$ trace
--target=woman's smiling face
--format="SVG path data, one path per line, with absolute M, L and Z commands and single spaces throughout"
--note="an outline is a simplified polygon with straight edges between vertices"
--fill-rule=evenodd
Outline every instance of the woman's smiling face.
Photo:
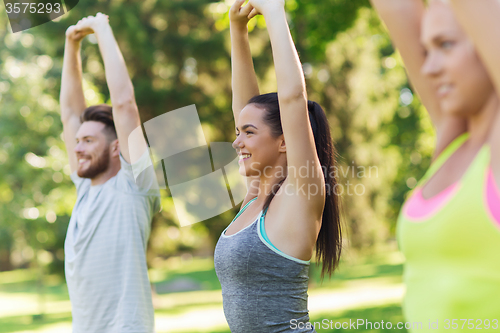
M 244 176 L 261 176 L 266 167 L 282 165 L 283 155 L 286 151 L 284 144 L 283 134 L 277 137 L 272 135 L 271 128 L 265 123 L 264 118 L 266 110 L 254 104 L 248 104 L 240 113 L 236 127 L 236 139 L 233 143 L 233 146 L 236 150 L 239 156 L 240 174 Z
M 468 117 L 480 111 L 495 91 L 491 80 L 471 41 L 459 24 L 450 6 L 441 1 L 433 0 L 430 5 L 424 17 L 422 24 L 421 41 L 426 50 L 426 58 L 421 70 L 423 75 L 429 78 L 438 98 L 441 110 L 446 114 L 457 116 Z

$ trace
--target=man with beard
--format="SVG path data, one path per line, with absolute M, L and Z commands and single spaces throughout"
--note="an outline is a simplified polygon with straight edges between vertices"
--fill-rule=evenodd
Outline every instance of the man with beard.
M 133 170 L 144 170 L 150 162 L 146 143 L 142 134 L 129 141 L 130 134 L 141 125 L 133 88 L 124 60 L 112 32 L 106 15 L 99 13 L 95 17 L 89 16 L 67 29 L 60 100 L 63 135 L 68 153 L 71 170 L 71 178 L 77 189 L 77 199 L 70 221 L 65 242 L 65 272 L 72 307 L 73 333 L 154 332 L 154 314 L 146 261 L 146 248 L 150 232 L 151 218 L 160 207 L 159 192 L 154 173 L 147 169 L 136 179 Z M 96 36 L 104 64 L 107 82 L 113 107 L 106 105 L 86 106 L 82 85 L 80 46 L 82 38 L 93 32 Z

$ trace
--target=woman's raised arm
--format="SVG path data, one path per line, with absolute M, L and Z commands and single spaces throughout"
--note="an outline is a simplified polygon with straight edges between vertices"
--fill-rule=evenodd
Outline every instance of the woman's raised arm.
M 242 6 L 245 0 L 236 0 L 229 12 L 230 22 L 231 46 L 232 85 L 232 94 L 233 98 L 232 105 L 235 122 L 236 124 L 239 114 L 251 98 L 259 94 L 259 90 L 255 71 L 251 54 L 248 36 L 248 29 L 247 25 L 249 21 L 248 16 L 253 8 L 251 5 Z
M 500 63 L 497 58 L 500 56 L 500 37 L 499 33 L 500 29 L 500 2 L 497 0 L 470 1 L 464 0 L 451 0 L 450 2 L 454 12 L 463 28 L 473 42 L 475 47 L 488 71 L 495 88 L 497 95 L 500 94 Z M 489 139 L 492 149 L 491 163 L 498 181 L 500 173 L 500 155 L 498 152 L 497 146 L 500 139 L 500 114 L 497 113 Z
M 237 126 L 240 112 L 247 104 L 250 99 L 259 94 L 259 90 L 255 71 L 251 54 L 248 35 L 248 24 L 249 20 L 248 16 L 253 9 L 251 5 L 242 6 L 245 0 L 236 0 L 230 9 L 229 13 L 230 21 L 231 49 L 232 94 L 232 108 L 236 127 Z M 260 181 L 258 177 L 247 177 L 246 181 L 247 187 L 247 194 L 243 202 L 241 207 L 243 207 L 253 198 L 257 196 Z
M 287 177 L 288 181 L 299 186 L 303 184 L 316 184 L 320 188 L 324 187 L 324 179 L 317 153 L 314 138 L 309 119 L 307 94 L 302 66 L 288 27 L 283 0 L 250 0 L 249 2 L 255 9 L 250 16 L 260 13 L 264 16 L 271 42 L 277 81 L 281 121 L 284 138 L 286 143 L 287 165 L 288 169 L 298 170 L 302 167 L 308 168 L 308 177 L 302 177 L 296 172 L 289 172 Z M 323 198 L 318 195 L 318 202 L 324 205 Z

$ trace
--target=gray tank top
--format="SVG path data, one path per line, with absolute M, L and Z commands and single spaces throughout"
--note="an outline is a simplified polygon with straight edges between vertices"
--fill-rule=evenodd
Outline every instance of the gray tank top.
M 286 255 L 279 251 L 266 241 L 260 231 L 260 223 L 264 224 L 265 212 L 261 212 L 259 217 L 250 225 L 232 235 L 225 235 L 227 228 L 222 232 L 215 249 L 214 257 L 216 273 L 221 284 L 223 300 L 224 313 L 232 333 L 309 332 L 316 332 L 311 324 L 305 325 L 309 320 L 307 305 L 307 298 L 309 262 L 300 260 Z M 238 213 L 231 223 L 248 207 L 252 200 Z

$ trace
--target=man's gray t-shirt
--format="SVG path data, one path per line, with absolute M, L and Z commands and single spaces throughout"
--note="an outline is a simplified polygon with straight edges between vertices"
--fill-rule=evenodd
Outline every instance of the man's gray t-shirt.
M 152 168 L 147 169 L 141 174 L 140 187 L 136 184 L 131 166 L 120 154 L 121 168 L 117 174 L 102 185 L 91 186 L 91 180 L 78 177 L 75 171 L 71 177 L 77 188 L 77 199 L 70 221 L 65 242 L 65 274 L 72 306 L 73 326 L 73 333 L 130 333 L 134 332 L 148 333 L 154 331 L 154 314 L 151 291 L 146 262 L 146 249 L 149 236 L 152 216 L 160 209 L 160 196 L 154 172 L 149 172 Z M 136 164 L 147 164 L 150 156 L 146 152 Z

